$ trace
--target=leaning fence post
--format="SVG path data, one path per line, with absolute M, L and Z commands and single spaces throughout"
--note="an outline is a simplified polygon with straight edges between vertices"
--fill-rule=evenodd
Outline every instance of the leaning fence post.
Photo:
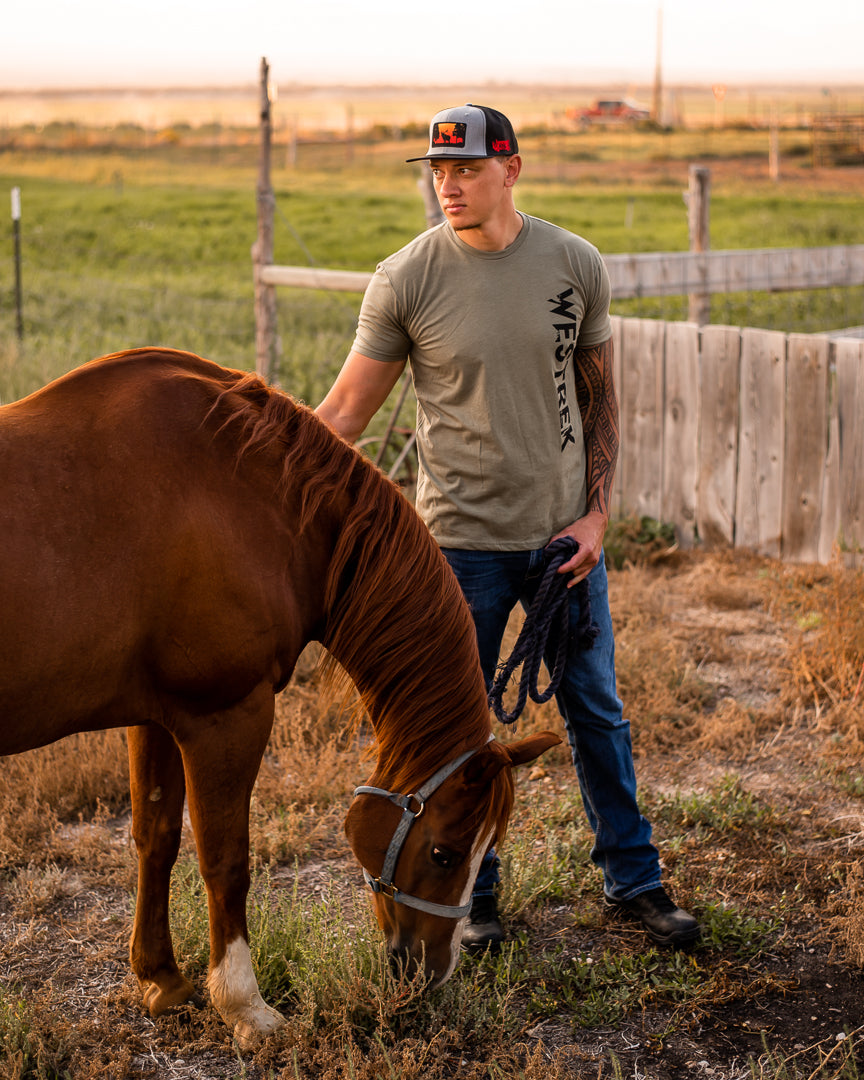
M 16 328 L 18 340 L 23 339 L 22 294 L 21 267 L 21 250 L 20 233 L 21 207 L 20 188 L 16 186 L 11 189 L 11 213 L 13 225 L 14 245 L 15 280 Z
M 262 57 L 260 83 L 260 141 L 258 182 L 256 191 L 257 213 L 257 238 L 252 250 L 256 336 L 256 372 L 269 382 L 276 365 L 277 355 L 276 300 L 275 287 L 264 283 L 261 278 L 262 268 L 273 264 L 275 199 L 270 178 L 271 144 L 271 105 L 269 83 L 269 65 Z
M 427 166 L 421 169 L 417 184 L 424 202 L 427 229 L 444 222 L 445 218 L 434 189 L 432 172 Z
M 691 165 L 689 169 L 689 184 L 687 198 L 689 241 L 690 251 L 696 253 L 707 252 L 710 248 L 710 169 L 700 166 Z M 703 325 L 710 323 L 710 292 L 704 289 L 691 291 L 688 296 L 688 321 Z

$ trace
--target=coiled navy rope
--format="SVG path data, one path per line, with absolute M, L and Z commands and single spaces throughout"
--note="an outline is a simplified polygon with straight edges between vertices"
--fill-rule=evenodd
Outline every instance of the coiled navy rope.
M 579 621 L 571 632 L 569 614 L 569 593 L 566 575 L 558 573 L 558 568 L 578 551 L 579 544 L 569 536 L 552 541 L 546 548 L 544 555 L 546 564 L 540 586 L 525 618 L 524 623 L 510 656 L 503 664 L 499 665 L 493 685 L 488 695 L 488 702 L 497 719 L 504 724 L 513 724 L 522 713 L 529 695 L 534 702 L 541 704 L 551 699 L 560 685 L 566 662 L 569 642 L 571 638 L 584 649 L 591 648 L 599 631 L 591 616 L 588 582 L 585 578 L 575 586 L 579 603 Z M 545 691 L 540 691 L 538 685 L 539 669 L 551 637 L 557 648 L 550 670 L 550 682 Z M 511 677 L 521 663 L 522 667 L 516 703 L 509 713 L 503 706 L 503 695 Z

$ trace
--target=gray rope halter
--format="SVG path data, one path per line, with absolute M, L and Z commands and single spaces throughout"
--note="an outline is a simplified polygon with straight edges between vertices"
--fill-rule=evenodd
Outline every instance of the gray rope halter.
M 381 788 L 365 785 L 357 787 L 354 792 L 354 797 L 365 794 L 382 796 L 401 808 L 403 812 L 389 845 L 379 877 L 374 877 L 363 867 L 363 874 L 366 882 L 374 892 L 388 896 L 396 902 L 436 916 L 459 919 L 468 914 L 471 908 L 471 901 L 463 905 L 447 905 L 431 902 L 400 891 L 394 883 L 395 868 L 406 838 L 414 822 L 423 813 L 427 799 L 454 773 L 468 760 L 495 739 L 491 733 L 483 747 L 467 751 L 438 770 L 416 793 L 400 794 Z M 412 800 L 419 806 L 416 812 L 411 808 Z

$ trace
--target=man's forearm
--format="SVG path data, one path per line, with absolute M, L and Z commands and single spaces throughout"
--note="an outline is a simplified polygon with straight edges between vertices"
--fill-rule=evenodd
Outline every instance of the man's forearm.
M 577 397 L 581 416 L 586 457 L 587 512 L 599 512 L 608 520 L 611 501 L 611 493 L 620 440 L 618 406 L 613 377 L 613 349 L 611 339 L 598 345 L 576 350 L 575 362 Z
M 405 364 L 379 362 L 352 350 L 327 395 L 315 412 L 348 442 L 356 442 L 377 410 L 382 405 L 401 374 Z

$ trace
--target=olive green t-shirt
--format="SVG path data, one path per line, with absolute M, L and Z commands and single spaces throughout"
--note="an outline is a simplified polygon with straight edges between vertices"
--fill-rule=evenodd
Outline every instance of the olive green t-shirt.
M 586 512 L 585 452 L 573 370 L 573 349 L 600 344 L 611 336 L 609 279 L 598 250 L 582 238 L 552 224 L 523 214 L 523 226 L 516 240 L 502 252 L 481 252 L 463 242 L 447 222 L 426 232 L 379 265 L 363 299 L 354 350 L 377 361 L 409 362 L 417 398 L 417 439 L 419 467 L 416 507 L 440 546 L 476 550 L 527 550 L 543 546 L 554 534 Z

